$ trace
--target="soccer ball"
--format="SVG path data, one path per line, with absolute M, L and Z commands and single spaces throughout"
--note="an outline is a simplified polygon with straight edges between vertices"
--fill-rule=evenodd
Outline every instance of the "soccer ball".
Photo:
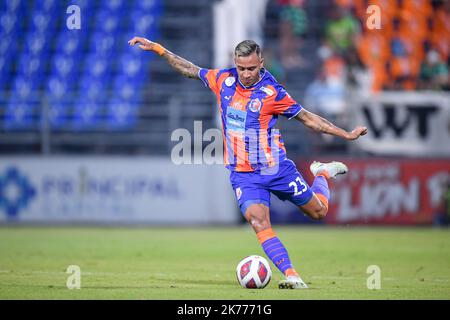
M 253 289 L 257 288 L 261 289 L 267 286 L 271 279 L 272 273 L 270 266 L 267 260 L 260 256 L 256 255 L 248 256 L 241 260 L 237 266 L 236 271 L 237 278 L 241 286 L 245 288 L 249 288 Z

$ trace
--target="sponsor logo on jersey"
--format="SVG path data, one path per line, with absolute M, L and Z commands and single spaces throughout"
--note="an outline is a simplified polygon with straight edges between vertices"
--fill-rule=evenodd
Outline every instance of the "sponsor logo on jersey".
M 235 77 L 228 77 L 227 79 L 226 77 L 225 84 L 229 87 L 230 87 L 235 83 L 236 79 Z
M 270 89 L 263 86 L 263 87 L 260 88 L 260 90 L 264 92 L 264 94 L 265 92 L 267 96 L 272 96 L 274 94 L 273 90 Z
M 226 115 L 227 129 L 237 132 L 243 132 L 245 131 L 245 127 L 247 112 L 230 108 L 227 113 Z

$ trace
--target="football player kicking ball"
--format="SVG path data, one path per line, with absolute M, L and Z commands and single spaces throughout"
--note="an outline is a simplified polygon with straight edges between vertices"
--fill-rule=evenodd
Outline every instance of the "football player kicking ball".
M 259 45 L 249 39 L 239 43 L 235 50 L 235 68 L 210 70 L 201 68 L 169 51 L 159 44 L 141 37 L 135 37 L 128 42 L 131 46 L 138 44 L 141 49 L 154 52 L 166 59 L 169 65 L 186 77 L 202 80 L 207 87 L 213 91 L 217 98 L 221 118 L 224 141 L 224 163 L 231 172 L 230 178 L 241 212 L 254 230 L 263 250 L 285 277 L 279 284 L 279 288 L 286 289 L 308 288 L 293 267 L 286 249 L 271 227 L 269 211 L 271 192 L 283 200 L 288 200 L 295 204 L 299 209 L 313 219 L 321 219 L 326 217 L 330 195 L 327 180 L 349 171 L 346 165 L 340 162 L 323 163 L 313 162 L 309 168 L 316 177 L 311 187 L 307 184 L 292 161 L 286 158 L 286 150 L 278 130 L 274 129 L 278 116 L 282 115 L 290 119 L 294 118 L 315 131 L 340 137 L 349 140 L 354 140 L 367 133 L 367 128 L 360 126 L 349 132 L 337 127 L 323 118 L 305 109 L 295 101 L 263 66 L 264 61 Z

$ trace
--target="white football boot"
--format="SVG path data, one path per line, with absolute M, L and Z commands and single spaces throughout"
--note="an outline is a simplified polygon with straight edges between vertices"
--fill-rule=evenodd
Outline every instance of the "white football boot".
M 296 276 L 289 276 L 285 279 L 280 281 L 278 285 L 279 289 L 307 289 L 308 287 L 306 284 L 300 277 Z
M 340 162 L 334 161 L 327 163 L 323 163 L 316 161 L 314 161 L 310 166 L 310 170 L 314 176 L 317 176 L 317 174 L 323 172 L 324 170 L 327 174 L 329 178 L 331 178 L 335 179 L 337 175 L 344 174 L 348 172 L 348 168 L 344 163 Z

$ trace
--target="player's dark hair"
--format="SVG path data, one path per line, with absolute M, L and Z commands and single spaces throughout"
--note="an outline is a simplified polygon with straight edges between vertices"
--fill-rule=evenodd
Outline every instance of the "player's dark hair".
M 254 52 L 256 52 L 258 56 L 261 56 L 261 51 L 260 47 L 255 41 L 251 40 L 244 40 L 237 45 L 235 49 L 235 56 L 240 57 L 245 57 L 250 55 Z

